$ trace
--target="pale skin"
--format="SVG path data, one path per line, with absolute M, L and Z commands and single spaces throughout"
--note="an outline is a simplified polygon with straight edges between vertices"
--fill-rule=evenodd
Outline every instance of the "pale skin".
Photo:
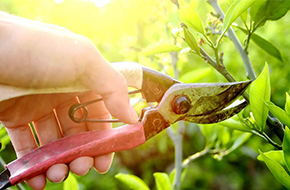
M 18 158 L 38 147 L 29 125 L 32 122 L 41 146 L 64 136 L 92 130 L 101 130 L 111 128 L 111 124 L 107 123 L 74 123 L 68 116 L 68 110 L 71 105 L 80 102 L 84 102 L 101 97 L 105 100 L 88 107 L 89 111 L 89 117 L 103 119 L 107 119 L 113 116 L 126 123 L 133 124 L 137 122 L 138 118 L 134 109 L 129 103 L 126 79 L 119 73 L 105 60 L 91 41 L 85 37 L 73 33 L 61 27 L 40 23 L 0 12 L 0 83 L 16 86 L 37 88 L 58 87 L 73 85 L 76 82 L 80 82 L 92 91 L 84 93 L 77 93 L 34 95 L 29 95 L 0 102 L 0 121 L 6 128 L 16 152 Z M 76 159 L 67 165 L 65 164 L 58 164 L 51 167 L 44 173 L 25 181 L 32 188 L 37 190 L 44 189 L 46 185 L 46 178 L 51 181 L 56 183 L 61 182 L 67 177 L 69 170 L 78 175 L 85 175 L 93 166 L 98 172 L 103 173 L 107 172 L 111 165 L 113 154 L 96 157 L 83 157 Z

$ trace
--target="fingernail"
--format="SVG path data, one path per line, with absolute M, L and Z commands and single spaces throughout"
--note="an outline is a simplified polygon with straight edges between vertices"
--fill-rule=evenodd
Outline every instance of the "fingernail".
M 89 168 L 85 173 L 84 175 L 85 175 L 90 172 L 90 170 L 93 168 Z
M 107 173 L 111 167 L 115 153 L 114 152 L 107 155 L 104 155 L 97 158 L 95 159 L 99 159 L 100 162 L 102 162 L 104 163 L 100 166 L 102 167 L 97 167 L 96 165 L 95 169 L 98 173 L 103 174 Z M 107 161 L 104 162 L 104 160 L 105 160 Z M 102 160 L 103 158 L 103 161 L 100 161 Z
M 66 180 L 69 174 L 65 175 L 64 175 L 62 179 L 60 181 L 54 182 L 56 183 L 60 183 Z

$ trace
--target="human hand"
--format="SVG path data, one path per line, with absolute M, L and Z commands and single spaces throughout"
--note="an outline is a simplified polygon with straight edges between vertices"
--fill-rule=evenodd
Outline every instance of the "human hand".
M 17 156 L 20 157 L 38 147 L 31 129 L 28 123 L 32 122 L 41 146 L 62 137 L 90 130 L 99 130 L 111 128 L 111 124 L 107 123 L 75 123 L 71 121 L 68 115 L 68 110 L 71 105 L 102 97 L 105 101 L 88 106 L 90 118 L 108 119 L 111 115 L 126 123 L 136 123 L 138 119 L 134 109 L 130 106 L 129 101 L 126 81 L 123 76 L 116 71 L 111 66 L 101 55 L 92 43 L 87 38 L 75 34 L 65 29 L 28 20 L 1 13 L 0 14 L 0 25 L 1 29 L 0 42 L 5 45 L 0 46 L 0 83 L 15 86 L 37 88 L 59 87 L 72 85 L 78 81 L 91 90 L 91 91 L 83 93 L 73 93 L 53 94 L 31 95 L 15 98 L 0 102 L 0 121 L 6 128 L 16 152 Z M 79 158 L 71 162 L 68 166 L 64 164 L 57 164 L 48 169 L 46 173 L 27 180 L 25 181 L 34 189 L 43 189 L 46 184 L 46 178 L 53 182 L 60 182 L 64 180 L 68 174 L 69 169 L 73 172 L 79 175 L 84 175 L 93 167 L 102 174 L 109 169 L 112 159 L 112 154 L 99 157 L 85 157 Z

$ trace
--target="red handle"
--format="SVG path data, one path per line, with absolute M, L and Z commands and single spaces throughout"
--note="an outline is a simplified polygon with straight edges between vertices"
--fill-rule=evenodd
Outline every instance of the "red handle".
M 35 176 L 44 172 L 50 167 L 55 164 L 62 163 L 68 163 L 77 158 L 83 156 L 97 156 L 119 151 L 131 149 L 136 147 L 146 142 L 143 126 L 140 122 L 134 125 L 125 125 L 125 126 L 107 130 L 99 131 L 91 131 L 65 137 L 40 147 L 20 158 L 8 164 L 7 167 L 11 174 L 9 179 L 11 184 L 14 185 L 34 176 Z

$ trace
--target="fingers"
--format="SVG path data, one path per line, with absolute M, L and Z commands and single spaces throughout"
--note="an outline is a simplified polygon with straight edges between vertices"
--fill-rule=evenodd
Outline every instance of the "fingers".
M 37 190 L 43 190 L 45 188 L 46 184 L 46 178 L 44 174 L 43 174 L 36 176 L 30 179 L 26 180 L 26 182 L 32 189 Z
M 87 131 L 87 128 L 86 123 L 82 122 L 83 123 L 76 123 L 74 122 L 69 118 L 68 111 L 71 106 L 79 102 L 77 98 L 72 98 L 71 100 L 64 103 L 56 108 L 56 114 L 58 118 L 64 136 L 66 136 L 83 132 Z M 77 174 L 78 175 L 85 175 L 93 166 L 93 159 L 90 157 L 81 157 L 76 159 L 69 164 L 69 166 L 72 172 Z M 76 118 L 77 117 L 81 115 L 81 110 L 77 110 L 75 113 Z
M 130 105 L 128 97 L 128 91 L 124 92 L 120 89 L 115 92 L 114 92 L 107 94 L 102 95 L 103 98 L 107 109 L 109 110 L 112 115 L 113 116 L 117 118 L 121 121 L 125 123 L 132 124 L 134 124 L 138 122 L 138 117 L 134 108 Z
M 88 118 L 109 119 L 111 118 L 110 114 L 106 108 L 103 101 L 101 101 L 87 106 L 88 112 Z M 113 158 L 113 153 L 111 154 L 96 157 L 95 156 L 93 161 L 94 165 L 94 168 L 100 173 L 106 173 L 109 169 L 111 165 Z M 88 130 L 101 130 L 113 128 L 111 123 L 102 123 L 88 122 L 86 123 Z M 88 101 L 100 98 L 100 96 L 95 94 L 91 92 L 89 92 L 84 95 L 79 97 L 80 102 L 88 102 Z M 73 162 L 70 165 L 70 167 L 75 167 L 75 165 L 72 166 Z
M 100 101 L 86 106 L 88 110 L 88 114 L 87 118 L 96 119 L 111 119 L 111 115 L 110 114 L 106 108 L 103 101 Z M 101 130 L 108 129 L 112 128 L 112 124 L 108 122 L 109 123 L 91 122 L 87 122 L 86 125 L 89 131 L 94 130 Z M 81 103 L 82 102 L 86 102 L 97 99 L 101 98 L 101 96 L 99 95 L 97 95 L 92 92 L 88 92 L 78 97 Z
M 51 142 L 57 139 L 62 137 L 62 135 L 55 115 L 53 110 L 52 112 L 45 116 L 40 119 L 33 122 L 36 133 L 39 139 L 40 145 L 43 145 Z
M 62 137 L 62 136 L 55 114 L 53 110 L 52 112 L 45 116 L 33 122 L 34 123 L 34 127 L 38 137 L 40 144 L 40 145 L 44 145 Z M 46 172 L 46 177 L 52 182 L 57 183 L 61 182 L 67 177 L 68 173 L 68 166 L 65 164 L 56 164 L 48 169 Z M 31 179 L 26 181 L 28 185 L 32 187 L 38 181 L 34 179 L 35 177 Z M 38 175 L 35 179 L 39 179 Z M 44 174 L 41 175 L 45 178 Z M 44 186 L 45 188 L 45 183 Z
M 111 153 L 109 154 L 96 157 L 94 157 L 94 167 L 98 172 L 102 174 L 107 173 L 109 169 L 111 166 L 113 160 L 114 154 L 115 153 Z
M 67 178 L 69 170 L 67 165 L 65 164 L 58 164 L 51 166 L 46 172 L 46 176 L 50 181 L 54 183 L 58 183 L 62 182 Z
M 24 155 L 34 149 L 38 147 L 31 129 L 29 125 L 25 125 L 27 126 L 23 126 L 7 128 L 7 132 L 9 135 L 12 143 L 15 149 L 18 158 Z M 22 138 L 19 138 L 20 137 Z
M 73 134 L 79 133 L 87 131 L 86 124 L 82 122 L 83 123 L 76 123 L 71 120 L 68 114 L 68 111 L 71 106 L 77 103 L 79 103 L 78 99 L 75 97 L 74 97 L 55 108 L 56 116 L 57 114 L 58 121 L 61 127 L 63 136 L 67 136 Z M 82 114 L 80 109 L 75 112 L 75 116 L 77 117 L 81 115 Z
M 41 145 L 44 145 L 64 136 L 83 132 L 87 130 L 86 123 L 76 123 L 71 120 L 68 115 L 68 111 L 71 105 L 78 103 L 78 99 L 74 97 L 56 107 L 54 111 L 38 120 L 34 121 L 34 127 L 39 139 Z M 67 178 L 69 169 L 67 164 L 56 164 L 49 168 L 46 172 L 46 177 L 52 182 L 57 183 L 61 182 Z M 79 158 L 72 162 L 78 163 L 78 167 L 71 167 L 71 171 L 79 175 L 83 175 L 88 172 L 93 165 L 93 158 L 87 157 L 82 157 L 84 158 Z M 31 186 L 35 186 L 34 183 L 37 180 L 31 179 L 26 182 Z M 75 112 L 76 116 L 81 114 L 80 109 L 76 113 Z
M 7 131 L 10 137 L 12 143 L 16 152 L 18 158 L 26 154 L 32 150 L 38 147 L 33 134 L 29 125 L 25 125 L 27 126 L 13 127 L 7 128 Z M 26 181 L 28 185 L 34 189 L 38 190 L 39 189 L 44 189 L 44 188 L 46 184 L 46 180 L 45 175 L 42 174 L 30 179 Z
M 83 157 L 76 159 L 72 161 L 69 165 L 69 167 L 73 173 L 77 174 L 78 175 L 82 176 L 88 173 L 92 167 L 94 163 L 94 161 L 92 157 Z

